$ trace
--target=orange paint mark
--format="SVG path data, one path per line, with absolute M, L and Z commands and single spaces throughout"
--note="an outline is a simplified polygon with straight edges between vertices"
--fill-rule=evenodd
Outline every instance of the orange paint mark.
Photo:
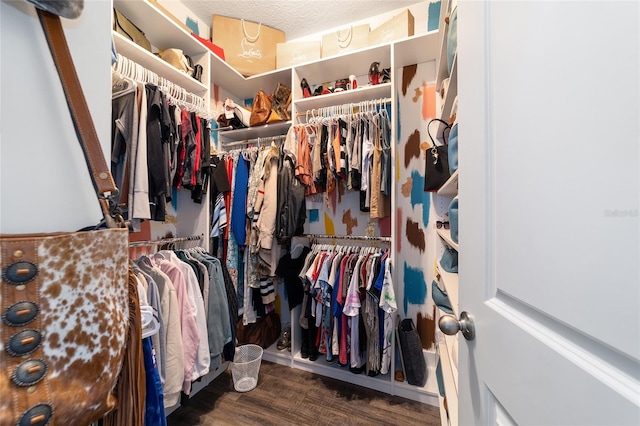
M 402 195 L 406 198 L 410 197 L 412 188 L 412 178 L 408 177 L 406 181 L 401 187 L 401 191 Z
M 422 90 L 423 99 L 422 106 L 422 118 L 425 120 L 436 117 L 435 107 L 436 101 L 436 92 L 434 84 L 429 84 L 423 83 Z

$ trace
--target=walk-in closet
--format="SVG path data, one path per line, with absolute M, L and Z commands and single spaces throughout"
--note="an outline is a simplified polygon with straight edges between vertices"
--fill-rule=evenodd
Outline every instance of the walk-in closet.
M 188 0 L 1 0 L 0 268 L 0 425 L 94 424 L 99 425 L 294 424 L 640 424 L 640 174 L 640 83 L 640 5 L 635 2 L 510 2 L 455 0 L 208 2 Z

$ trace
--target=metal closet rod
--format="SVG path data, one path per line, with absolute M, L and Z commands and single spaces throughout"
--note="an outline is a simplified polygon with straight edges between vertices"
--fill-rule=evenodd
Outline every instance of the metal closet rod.
M 351 113 L 364 108 L 379 105 L 384 105 L 388 104 L 392 102 L 392 98 L 379 98 L 381 99 L 376 99 L 352 103 L 331 106 L 319 108 L 315 108 L 304 112 L 299 112 L 295 115 L 298 117 L 316 114 L 321 115 L 325 113 L 330 113 L 332 116 L 334 111 L 339 114 L 341 109 L 346 108 L 350 108 Z
M 332 239 L 353 240 L 372 241 L 376 241 L 391 242 L 391 237 L 371 236 L 347 235 L 339 235 L 317 234 L 304 234 L 303 237 L 307 237 L 313 239 L 313 238 L 318 239 Z
M 258 144 L 262 143 L 279 142 L 285 139 L 287 135 L 276 135 L 278 136 L 264 137 L 259 137 L 251 139 L 240 141 L 226 143 L 222 141 L 222 146 L 226 148 L 227 147 L 257 143 Z
M 161 245 L 189 241 L 197 241 L 202 240 L 203 236 L 201 235 L 194 235 L 190 236 L 160 239 L 158 240 L 138 241 L 130 242 L 128 247 L 139 247 L 144 246 Z

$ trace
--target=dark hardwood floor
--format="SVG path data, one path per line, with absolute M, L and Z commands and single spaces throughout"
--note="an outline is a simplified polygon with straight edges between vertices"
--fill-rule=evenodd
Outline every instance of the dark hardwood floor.
M 221 425 L 326 425 L 339 426 L 362 425 L 440 425 L 439 408 L 350 384 L 334 379 L 294 369 L 262 360 L 257 388 L 245 393 L 239 393 L 234 390 L 230 368 L 218 378 L 188 401 L 186 406 L 180 407 L 167 418 L 168 426 Z

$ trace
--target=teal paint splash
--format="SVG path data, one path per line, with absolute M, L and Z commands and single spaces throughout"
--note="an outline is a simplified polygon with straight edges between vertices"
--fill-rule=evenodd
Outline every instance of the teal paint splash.
M 404 264 L 404 295 L 403 302 L 405 315 L 407 311 L 409 303 L 416 305 L 422 305 L 426 302 L 427 296 L 427 287 L 424 275 L 424 271 L 420 269 L 409 267 L 405 261 Z
M 187 17 L 186 20 L 186 26 L 189 27 L 194 34 L 199 35 L 199 33 L 198 22 L 195 20 L 189 17 Z
M 427 31 L 433 31 L 439 28 L 440 15 L 441 5 L 441 1 L 436 1 L 438 2 L 433 2 L 429 4 L 428 9 L 428 27 Z
M 319 222 L 319 210 L 317 209 L 310 209 L 309 212 L 309 221 L 310 223 Z
M 423 204 L 423 216 L 422 218 L 424 227 L 427 227 L 429 220 L 430 203 L 431 199 L 431 194 L 424 191 L 424 176 L 419 173 L 420 172 L 414 170 L 411 173 L 412 184 L 410 198 L 410 202 L 413 209 L 418 204 Z

